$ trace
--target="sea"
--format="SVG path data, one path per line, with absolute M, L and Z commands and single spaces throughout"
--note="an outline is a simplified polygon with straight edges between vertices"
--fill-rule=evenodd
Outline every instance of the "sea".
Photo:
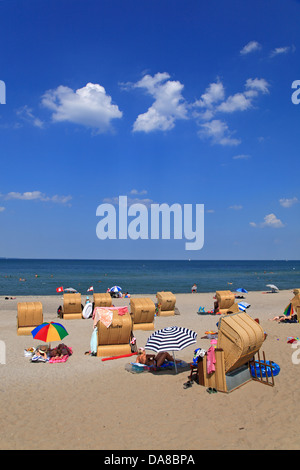
M 96 294 L 105 292 L 114 285 L 120 286 L 123 293 L 138 294 L 154 294 L 160 291 L 170 291 L 174 293 L 190 293 L 193 283 L 197 285 L 198 292 L 214 292 L 218 290 L 235 290 L 242 287 L 248 291 L 269 291 L 268 284 L 275 284 L 279 290 L 300 288 L 300 261 L 280 260 L 255 261 L 229 260 L 178 260 L 71 260 L 37 259 L 0 259 L 0 296 L 27 296 L 57 295 L 57 287 L 72 288 L 84 295 L 88 295 L 87 291 L 91 286 Z

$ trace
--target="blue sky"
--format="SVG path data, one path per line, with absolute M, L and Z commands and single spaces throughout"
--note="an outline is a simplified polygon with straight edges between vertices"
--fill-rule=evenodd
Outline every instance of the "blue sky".
M 300 2 L 295 0 L 213 0 L 209 2 L 200 0 L 128 0 L 1 0 L 0 5 L 0 79 L 6 85 L 5 104 L 0 104 L 0 153 L 1 157 L 0 190 L 0 256 L 32 258 L 205 259 L 299 259 L 300 245 L 299 191 L 300 107 L 292 102 L 292 83 L 300 78 Z M 122 195 L 128 196 L 128 204 L 142 203 L 150 210 L 151 204 L 204 204 L 204 247 L 197 251 L 185 251 L 185 240 L 99 240 L 96 235 L 97 207 L 104 203 L 114 203 Z

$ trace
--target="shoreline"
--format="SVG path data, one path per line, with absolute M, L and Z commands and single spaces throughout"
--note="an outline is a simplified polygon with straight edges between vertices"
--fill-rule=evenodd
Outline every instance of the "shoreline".
M 38 294 L 34 295 L 30 294 L 0 294 L 0 301 L 2 297 L 26 298 L 30 297 L 39 298 L 51 298 L 58 297 L 63 295 L 63 293 L 55 294 Z M 221 290 L 228 290 L 237 295 L 243 295 L 245 296 L 258 293 L 265 294 L 273 294 L 275 295 L 279 293 L 285 293 L 289 292 L 293 293 L 293 290 L 298 287 L 293 287 L 285 289 L 281 289 L 277 292 L 266 291 L 258 290 L 252 290 L 245 294 L 239 293 L 234 291 L 230 289 L 218 289 Z M 193 296 L 200 295 L 215 295 L 216 291 L 212 290 L 213 291 L 207 291 L 203 292 L 199 291 L 195 293 L 187 292 L 172 292 L 175 296 L 188 295 L 186 296 L 193 295 Z M 156 292 L 154 293 L 144 293 L 130 294 L 130 298 L 139 297 L 147 297 L 156 296 Z M 84 297 L 86 296 L 91 297 L 93 296 L 93 292 L 81 293 L 83 292 L 78 292 Z M 112 300 L 121 300 L 125 298 L 116 299 L 118 298 L 112 298 Z M 94 292 L 97 293 L 104 293 L 102 292 Z

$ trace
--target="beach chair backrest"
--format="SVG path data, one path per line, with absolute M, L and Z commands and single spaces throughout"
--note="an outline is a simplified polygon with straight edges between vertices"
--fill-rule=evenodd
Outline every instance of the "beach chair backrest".
M 43 323 L 43 308 L 41 302 L 19 302 L 17 305 L 17 310 L 18 326 L 19 328 L 26 327 L 34 327 L 39 325 Z
M 299 293 L 294 296 L 294 297 L 291 301 L 294 311 L 296 312 L 296 310 L 299 305 L 300 308 L 300 295 Z
M 79 293 L 68 293 L 63 295 L 63 310 L 64 314 L 70 314 L 79 313 L 82 311 L 81 302 L 81 294 Z
M 234 304 L 235 300 L 235 294 L 228 290 L 223 290 L 225 291 L 216 291 L 216 301 L 217 299 L 219 309 L 227 309 L 231 307 Z
M 132 328 L 133 327 L 131 315 L 128 312 L 123 315 L 119 315 L 117 311 L 113 311 L 113 317 L 111 325 L 108 328 L 99 320 L 97 324 L 98 332 L 98 345 L 101 346 L 106 345 L 110 345 L 129 344 L 131 338 Z
M 224 353 L 225 369 L 225 373 L 234 370 L 250 361 L 255 354 L 259 351 L 264 341 L 264 331 L 260 325 L 245 312 L 229 315 L 221 318 L 219 322 L 218 339 L 217 348 L 223 349 Z
M 174 310 L 176 302 L 176 297 L 172 292 L 168 292 L 162 291 L 161 292 L 157 292 L 157 296 L 158 302 L 162 311 L 169 311 Z
M 131 298 L 130 303 L 132 317 L 134 324 L 149 323 L 153 323 L 155 314 L 155 305 L 153 301 L 149 298 Z
M 93 294 L 94 304 L 94 308 L 97 307 L 110 307 L 112 304 L 112 298 L 110 294 L 111 293 L 95 293 Z

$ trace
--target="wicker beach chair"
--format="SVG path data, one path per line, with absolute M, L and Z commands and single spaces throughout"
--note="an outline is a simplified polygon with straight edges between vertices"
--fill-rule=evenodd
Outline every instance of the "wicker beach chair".
M 131 298 L 130 300 L 131 314 L 133 322 L 133 330 L 154 330 L 155 305 L 153 301 L 149 298 Z
M 222 317 L 219 322 L 218 339 L 217 347 L 215 350 L 215 371 L 208 374 L 208 368 L 207 355 L 205 355 L 202 361 L 198 365 L 199 384 L 208 387 L 214 388 L 219 391 L 228 393 L 253 379 L 250 372 L 250 362 L 259 351 L 265 339 L 264 331 L 258 322 L 252 319 L 247 313 L 243 312 Z
M 239 312 L 238 304 L 236 303 L 235 302 L 235 294 L 228 290 L 224 290 L 226 291 L 216 291 L 216 300 L 214 303 L 214 312 L 222 314 L 237 313 Z
M 39 325 L 43 324 L 43 308 L 41 302 L 19 302 L 17 305 L 17 333 L 20 337 L 20 335 L 30 335 L 32 330 Z
M 156 296 L 158 301 L 158 316 L 171 316 L 175 315 L 175 311 L 176 297 L 172 292 L 168 292 L 162 291 L 161 292 L 157 292 Z
M 97 356 L 100 357 L 117 356 L 131 353 L 131 347 L 130 343 L 132 336 L 133 322 L 130 313 L 128 312 L 120 316 L 117 308 L 112 311 L 112 319 L 111 323 L 108 327 L 99 320 L 97 323 L 97 337 L 98 339 Z
M 112 306 L 112 298 L 110 294 L 111 293 L 94 293 L 93 296 L 94 303 L 93 307 L 108 307 Z
M 83 307 L 81 303 L 81 294 L 79 293 L 68 293 L 63 295 L 63 309 L 62 313 L 63 315 L 63 319 L 71 320 L 72 319 L 81 319 L 82 317 L 82 313 Z

